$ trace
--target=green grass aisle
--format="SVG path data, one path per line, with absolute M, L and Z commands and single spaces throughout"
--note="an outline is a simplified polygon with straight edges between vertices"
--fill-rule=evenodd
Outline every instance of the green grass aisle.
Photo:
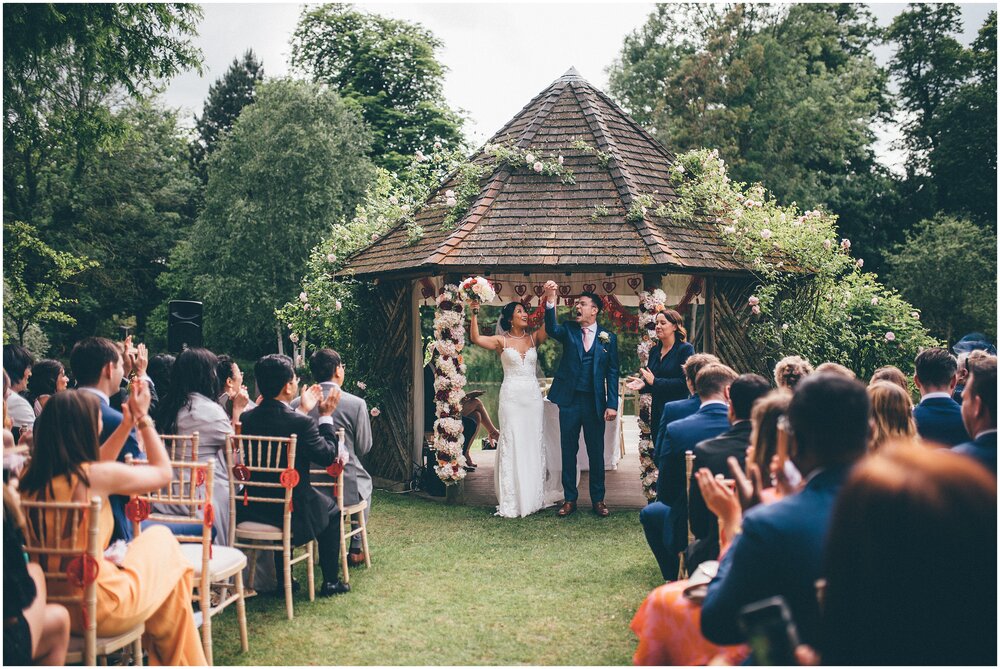
M 450 506 L 410 496 L 375 492 L 370 531 L 374 561 L 372 570 L 352 569 L 350 594 L 310 603 L 303 589 L 295 600 L 295 619 L 287 622 L 281 597 L 259 596 L 248 600 L 250 653 L 240 654 L 234 606 L 214 621 L 215 664 L 340 665 L 421 665 L 488 664 L 611 665 L 630 664 L 636 641 L 627 624 L 647 592 L 661 582 L 656 564 L 647 549 L 635 511 L 613 511 L 611 518 L 599 519 L 582 510 L 567 520 L 557 519 L 552 510 L 521 520 L 496 519 L 487 508 Z M 296 577 L 306 578 L 302 568 Z

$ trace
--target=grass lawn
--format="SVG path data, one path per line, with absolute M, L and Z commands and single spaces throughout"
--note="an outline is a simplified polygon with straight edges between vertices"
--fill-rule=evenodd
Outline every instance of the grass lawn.
M 642 534 L 636 511 L 620 511 L 602 520 L 583 510 L 568 519 L 557 519 L 552 509 L 522 520 L 493 518 L 491 508 L 447 506 L 441 502 L 375 491 L 369 531 L 374 567 L 351 570 L 351 594 L 310 603 L 304 589 L 296 596 L 294 621 L 286 620 L 282 598 L 263 595 L 247 600 L 250 653 L 240 653 L 234 606 L 213 621 L 215 664 L 294 665 L 459 665 L 470 664 L 629 665 L 636 643 L 628 624 L 645 595 L 662 581 Z M 304 567 L 296 575 L 305 579 Z

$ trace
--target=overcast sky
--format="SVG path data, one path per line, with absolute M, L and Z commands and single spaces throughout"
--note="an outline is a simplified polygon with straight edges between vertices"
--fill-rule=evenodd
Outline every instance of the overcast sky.
M 423 24 L 445 44 L 437 56 L 448 69 L 443 90 L 451 106 L 467 111 L 466 135 L 474 145 L 480 145 L 517 113 L 534 96 L 574 65 L 587 80 L 603 89 L 607 88 L 606 68 L 618 54 L 625 36 L 643 24 L 654 5 L 622 2 L 613 4 L 457 3 L 356 3 L 368 11 Z M 200 114 L 210 84 L 225 72 L 233 58 L 251 47 L 262 62 L 267 76 L 289 75 L 290 38 L 304 5 L 299 3 L 206 3 L 196 44 L 204 54 L 203 76 L 190 71 L 171 80 L 163 97 L 168 105 L 179 108 L 187 126 L 195 113 Z M 963 41 L 969 44 L 995 3 L 961 4 L 965 26 Z M 888 147 L 896 131 L 884 129 L 877 150 L 884 163 L 897 168 L 901 156 Z M 906 7 L 902 3 L 870 4 L 873 12 L 883 26 Z M 892 54 L 883 46 L 875 55 L 883 62 Z

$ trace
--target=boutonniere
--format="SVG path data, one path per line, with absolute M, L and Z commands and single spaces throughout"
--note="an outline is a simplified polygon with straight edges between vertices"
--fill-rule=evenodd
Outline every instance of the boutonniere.
M 610 341 L 610 336 L 608 332 L 604 331 L 599 333 L 598 338 L 599 341 L 604 344 L 608 344 Z

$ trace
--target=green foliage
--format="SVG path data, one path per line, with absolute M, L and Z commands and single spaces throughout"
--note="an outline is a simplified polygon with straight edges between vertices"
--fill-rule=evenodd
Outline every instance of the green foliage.
M 75 320 L 65 309 L 76 302 L 65 294 L 68 284 L 80 281 L 84 272 L 98 265 L 92 260 L 52 249 L 39 237 L 36 229 L 24 222 L 15 221 L 4 224 L 3 283 L 4 320 L 13 326 L 13 333 L 4 328 L 5 341 L 9 338 L 23 344 L 29 327 L 47 323 L 60 323 L 75 325 Z
M 921 309 L 924 322 L 934 334 L 950 344 L 971 331 L 985 331 L 991 336 L 996 336 L 997 256 L 997 240 L 995 234 L 968 221 L 945 215 L 938 215 L 932 219 L 921 221 L 907 237 L 905 244 L 897 245 L 888 259 L 890 281 L 911 301 Z
M 669 148 L 679 152 L 706 147 L 717 149 L 737 181 L 766 183 L 780 201 L 818 203 L 841 215 L 843 231 L 872 250 L 869 261 L 888 240 L 900 237 L 892 218 L 893 184 L 890 176 L 875 162 L 873 124 L 889 113 L 885 72 L 879 68 L 869 50 L 879 31 L 872 14 L 860 4 L 801 4 L 784 7 L 750 4 L 728 5 L 720 11 L 709 5 L 661 4 L 651 13 L 645 25 L 626 38 L 619 57 L 609 70 L 610 91 L 632 115 Z
M 331 89 L 302 81 L 279 80 L 259 85 L 256 102 L 245 109 L 208 160 L 209 179 L 205 195 L 205 207 L 192 230 L 188 245 L 180 247 L 171 262 L 173 269 L 191 268 L 195 275 L 175 280 L 187 292 L 170 297 L 203 299 L 205 305 L 207 337 L 211 345 L 238 354 L 257 355 L 281 334 L 273 315 L 296 289 L 311 248 L 355 210 L 374 174 L 367 156 L 370 136 L 357 115 Z
M 248 49 L 243 55 L 241 59 L 235 58 L 226 72 L 210 86 L 209 93 L 204 105 L 202 116 L 195 119 L 198 136 L 191 146 L 192 161 L 203 182 L 207 182 L 207 172 L 205 168 L 205 159 L 214 150 L 219 139 L 223 133 L 228 132 L 244 107 L 253 103 L 255 96 L 255 87 L 265 78 L 262 64 L 255 55 L 252 49 Z
M 346 100 L 357 108 L 373 133 L 371 155 L 376 164 L 390 170 L 400 170 L 408 164 L 411 157 L 437 140 L 453 145 L 461 144 L 461 117 L 449 108 L 442 93 L 444 69 L 434 54 L 443 45 L 432 33 L 419 25 L 357 10 L 351 4 L 328 4 L 304 10 L 292 39 L 291 64 L 310 74 L 315 81 L 331 85 Z
M 919 313 L 896 292 L 878 283 L 874 274 L 862 272 L 863 260 L 851 257 L 852 242 L 846 238 L 838 240 L 836 216 L 819 210 L 802 212 L 794 205 L 782 206 L 759 183 L 750 186 L 731 180 L 716 151 L 691 151 L 676 158 L 682 168 L 670 171 L 679 201 L 668 206 L 671 216 L 681 221 L 710 220 L 718 224 L 720 232 L 759 282 L 750 301 L 751 321 L 747 334 L 755 349 L 761 352 L 762 368 L 783 355 L 798 354 L 817 362 L 835 361 L 851 368 L 865 379 L 877 368 L 888 363 L 908 370 L 919 348 L 935 344 L 920 321 Z

